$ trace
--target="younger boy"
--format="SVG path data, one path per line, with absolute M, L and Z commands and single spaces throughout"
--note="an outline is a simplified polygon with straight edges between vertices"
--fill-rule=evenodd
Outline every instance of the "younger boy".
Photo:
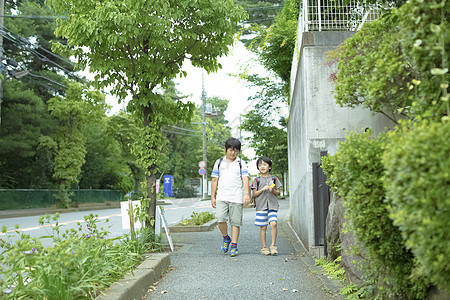
M 279 196 L 281 184 L 277 177 L 269 175 L 272 167 L 272 161 L 266 157 L 260 157 L 256 163 L 257 167 L 261 174 L 252 183 L 251 187 L 253 191 L 253 196 L 255 197 L 256 213 L 255 226 L 260 226 L 260 237 L 262 245 L 261 254 L 266 255 L 277 255 L 278 253 L 276 244 L 277 232 L 277 213 L 279 206 L 277 196 Z M 271 234 L 272 242 L 269 250 L 266 245 L 266 234 L 268 223 L 271 227 Z
M 237 155 L 239 154 L 241 147 L 240 141 L 234 138 L 229 138 L 225 143 L 225 148 L 226 156 L 219 159 L 215 162 L 212 173 L 211 192 L 211 203 L 213 208 L 216 208 L 216 214 L 218 221 L 218 226 L 223 237 L 223 241 L 221 249 L 223 253 L 227 253 L 231 242 L 230 256 L 238 256 L 237 244 L 243 217 L 243 202 L 247 205 L 250 201 L 249 192 L 249 180 L 247 166 Z M 231 229 L 231 239 L 228 235 L 227 219 L 230 221 Z M 216 197 L 216 188 L 218 188 Z

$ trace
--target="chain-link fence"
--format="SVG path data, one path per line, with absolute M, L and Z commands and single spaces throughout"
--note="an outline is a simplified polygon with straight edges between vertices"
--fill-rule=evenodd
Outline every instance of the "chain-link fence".
M 382 8 L 379 4 L 366 4 L 365 1 L 347 0 L 303 0 L 302 5 L 302 12 L 300 18 L 300 29 L 302 32 L 315 31 L 352 31 L 359 30 L 364 23 L 373 21 L 378 18 L 381 12 Z

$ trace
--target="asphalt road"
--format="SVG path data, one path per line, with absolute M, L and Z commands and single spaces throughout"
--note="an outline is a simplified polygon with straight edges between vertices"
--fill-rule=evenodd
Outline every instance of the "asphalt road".
M 129 229 L 123 229 L 122 224 L 122 217 L 120 208 L 114 208 L 112 209 L 106 209 L 87 211 L 81 211 L 64 213 L 60 213 L 60 217 L 58 221 L 62 226 L 60 231 L 63 232 L 67 229 L 73 228 L 77 228 L 79 223 L 83 224 L 87 234 L 88 232 L 84 223 L 84 216 L 91 214 L 98 215 L 98 227 L 109 228 L 109 237 L 116 237 L 130 232 Z M 170 205 L 163 205 L 167 222 L 169 227 L 178 223 L 184 219 L 189 218 L 193 212 L 213 211 L 209 201 L 202 201 L 196 198 L 190 198 L 188 199 L 181 199 L 165 200 Z M 28 234 L 32 237 L 37 237 L 47 236 L 52 233 L 52 228 L 48 224 L 38 225 L 39 215 L 34 216 L 18 217 L 0 219 L 0 228 L 4 226 L 8 228 L 7 232 L 12 241 L 16 240 L 15 226 L 19 225 L 19 233 L 24 233 Z M 51 245 L 51 239 L 42 239 L 44 245 Z M 5 239 L 5 235 L 0 232 L 0 238 Z M 109 222 L 105 222 L 108 218 Z

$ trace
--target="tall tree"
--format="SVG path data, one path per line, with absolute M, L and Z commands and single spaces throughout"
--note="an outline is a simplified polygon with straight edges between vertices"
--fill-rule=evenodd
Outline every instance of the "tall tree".
M 69 82 L 69 87 L 65 97 L 56 96 L 48 101 L 48 108 L 55 117 L 60 121 L 59 127 L 59 131 L 54 137 L 46 136 L 40 136 L 39 141 L 41 147 L 49 149 L 53 152 L 55 157 L 53 177 L 59 181 L 59 191 L 58 198 L 60 206 L 67 207 L 70 205 L 70 199 L 68 195 L 68 191 L 70 184 L 78 181 L 78 177 L 81 172 L 81 168 L 85 161 L 85 157 L 86 151 L 85 147 L 86 139 L 82 131 L 88 120 L 101 117 L 105 112 L 105 107 L 104 96 L 98 92 L 88 90 L 80 84 L 73 82 Z
M 49 151 L 45 150 L 37 150 L 38 139 L 42 134 L 47 135 L 52 133 L 57 124 L 54 119 L 50 119 L 44 100 L 23 84 L 14 79 L 7 79 L 3 84 L 2 121 L 0 128 L 0 187 L 5 188 L 20 188 L 41 187 L 48 188 L 52 187 L 51 177 L 52 167 Z
M 144 170 L 142 166 L 138 163 L 138 158 L 133 151 L 133 145 L 135 140 L 138 139 L 142 126 L 134 116 L 128 113 L 121 111 L 119 114 L 111 116 L 108 123 L 108 135 L 115 139 L 119 145 L 121 153 L 121 158 L 123 161 L 129 168 L 134 180 L 134 195 L 141 196 L 140 188 L 140 184 L 145 177 Z
M 287 127 L 286 120 L 281 113 L 281 109 L 287 105 L 284 101 L 282 88 L 280 86 L 284 83 L 268 78 L 261 78 L 258 76 L 254 75 L 247 78 L 252 84 L 261 88 L 260 92 L 249 98 L 249 100 L 258 100 L 254 108 L 246 114 L 240 128 L 252 134 L 246 139 L 250 142 L 250 146 L 254 149 L 257 156 L 267 156 L 272 160 L 274 165 L 273 170 L 274 173 L 282 176 L 288 169 L 287 148 Z
M 141 117 L 145 128 L 145 136 L 140 139 L 140 158 L 146 170 L 147 176 L 148 214 L 147 226 L 151 225 L 151 218 L 155 217 L 156 202 L 155 183 L 155 173 L 163 142 L 161 127 L 182 120 L 188 120 L 192 113 L 193 106 L 161 95 L 159 88 L 164 88 L 170 80 L 182 72 L 181 68 L 185 59 L 190 59 L 194 66 L 204 68 L 209 72 L 214 71 L 221 67 L 216 58 L 227 54 L 229 45 L 233 43 L 233 36 L 236 26 L 245 16 L 242 8 L 236 7 L 231 0 L 214 0 L 202 1 L 180 0 L 128 0 L 116 1 L 108 0 L 100 2 L 92 0 L 85 1 L 49 0 L 48 2 L 58 14 L 64 14 L 70 17 L 64 20 L 58 19 L 57 36 L 68 38 L 68 46 L 73 48 L 73 55 L 77 58 L 79 63 L 89 65 L 91 71 L 96 73 L 97 86 L 101 87 L 112 86 L 112 93 L 123 99 L 130 94 L 132 98 L 128 108 Z M 55 48 L 65 51 L 67 47 L 62 44 L 54 44 Z M 90 51 L 84 51 L 87 46 Z
M 165 174 L 172 174 L 175 179 L 175 187 L 184 189 L 186 181 L 190 178 L 199 177 L 198 170 L 198 162 L 203 159 L 203 155 L 202 128 L 201 123 L 202 107 L 196 107 L 193 119 L 190 124 L 184 123 L 180 123 L 175 126 L 170 126 L 164 131 L 169 141 L 167 145 L 167 150 L 160 164 L 159 171 Z M 224 144 L 226 139 L 231 136 L 230 128 L 226 126 L 227 122 L 224 117 L 224 113 L 227 109 L 229 101 L 218 97 L 206 98 L 206 104 L 212 106 L 212 112 L 206 112 L 206 132 L 207 168 L 207 175 L 212 172 L 214 161 L 224 155 Z

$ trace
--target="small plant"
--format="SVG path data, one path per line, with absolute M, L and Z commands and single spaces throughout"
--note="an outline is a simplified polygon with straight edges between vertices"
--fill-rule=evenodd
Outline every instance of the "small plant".
M 349 284 L 346 284 L 346 277 L 345 270 L 340 265 L 341 259 L 341 255 L 332 262 L 327 261 L 326 257 L 322 257 L 316 261 L 315 265 L 317 265 L 321 267 L 325 270 L 326 274 L 332 278 L 337 279 L 345 286 L 339 291 L 342 295 L 346 296 L 346 299 L 360 299 L 359 296 L 361 293 L 355 283 L 350 282 Z
M 108 238 L 109 233 L 106 229 L 97 227 L 98 222 L 97 217 L 92 214 L 84 217 L 84 223 L 79 222 L 76 229 L 68 229 L 63 232 L 61 230 L 62 225 L 58 223 L 59 213 L 52 217 L 48 215 L 39 219 L 39 224 L 51 227 L 52 231 L 46 236 L 39 238 L 32 238 L 28 235 L 20 232 L 17 224 L 15 228 L 15 235 L 8 235 L 6 227 L 2 227 L 2 233 L 6 235 L 5 239 L 0 241 L 0 247 L 4 249 L 0 256 L 1 262 L 4 268 L 0 267 L 0 297 L 7 299 L 94 299 L 100 290 L 106 288 L 123 276 L 142 260 L 142 253 L 161 250 L 160 239 L 147 229 L 141 230 L 134 240 L 128 236 L 112 238 Z M 52 246 L 43 246 L 49 243 L 48 238 L 52 241 Z
M 318 265 L 324 269 L 329 276 L 335 279 L 338 279 L 343 285 L 345 282 L 346 277 L 345 275 L 345 271 L 344 269 L 340 267 L 341 257 L 341 255 L 332 262 L 327 261 L 325 257 L 321 257 L 318 261 L 317 259 L 315 265 Z
M 190 218 L 186 219 L 181 222 L 182 225 L 201 225 L 206 223 L 214 219 L 215 217 L 213 213 L 207 212 L 201 212 L 199 213 L 193 212 Z

